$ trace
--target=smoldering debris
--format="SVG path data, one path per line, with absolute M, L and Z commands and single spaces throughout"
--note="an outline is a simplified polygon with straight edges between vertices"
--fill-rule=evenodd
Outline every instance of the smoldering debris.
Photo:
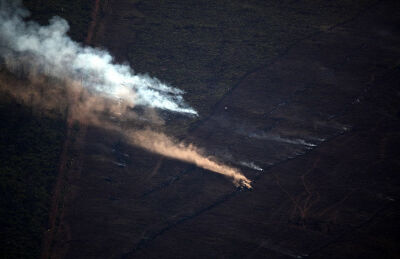
M 192 116 L 198 116 L 198 112 L 183 101 L 183 91 L 160 81 L 147 75 L 136 74 L 131 67 L 126 64 L 116 64 L 111 54 L 104 50 L 85 46 L 69 38 L 67 34 L 69 27 L 68 22 L 59 17 L 53 17 L 47 26 L 42 26 L 34 22 L 25 22 L 25 18 L 29 17 L 29 12 L 23 8 L 19 0 L 14 1 L 0 0 L 0 56 L 9 71 L 16 73 L 22 69 L 27 72 L 29 80 L 40 86 L 39 78 L 44 77 L 57 79 L 53 84 L 47 83 L 53 89 L 45 88 L 47 98 L 40 99 L 40 94 L 36 93 L 34 88 L 30 88 L 31 94 L 37 94 L 42 106 L 52 106 L 56 107 L 60 104 L 60 100 L 68 106 L 68 116 L 74 120 L 78 120 L 87 125 L 93 125 L 121 133 L 129 143 L 160 155 L 187 162 L 231 178 L 236 186 L 251 188 L 251 181 L 247 178 L 237 169 L 224 164 L 214 157 L 210 157 L 201 149 L 190 143 L 185 144 L 158 131 L 163 119 L 158 115 L 158 111 L 167 111 Z M 27 99 L 27 92 L 17 90 L 10 84 L 5 87 L 17 98 Z M 146 122 L 147 129 L 126 126 L 128 120 L 138 122 Z M 145 108 L 144 114 L 137 113 L 132 109 L 139 106 Z M 121 168 L 127 165 L 118 162 Z

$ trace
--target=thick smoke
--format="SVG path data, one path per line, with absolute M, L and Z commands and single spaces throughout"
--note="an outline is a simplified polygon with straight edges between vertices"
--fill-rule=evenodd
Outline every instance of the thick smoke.
M 86 124 L 90 124 L 120 132 L 132 144 L 161 155 L 191 163 L 203 168 L 226 176 L 232 179 L 235 185 L 251 188 L 251 181 L 243 175 L 236 169 L 223 164 L 212 158 L 205 156 L 203 151 L 191 144 L 185 145 L 167 136 L 149 129 L 147 130 L 122 129 L 117 122 L 122 120 L 149 121 L 151 125 L 157 125 L 161 121 L 155 112 L 154 108 L 191 115 L 197 115 L 196 111 L 184 103 L 181 90 L 172 87 L 146 75 L 134 74 L 131 68 L 127 65 L 115 64 L 110 54 L 106 51 L 84 46 L 71 40 L 66 34 L 69 28 L 67 22 L 59 17 L 51 18 L 49 26 L 41 26 L 36 23 L 23 21 L 30 13 L 21 7 L 20 1 L 12 1 L 0 0 L 0 54 L 9 69 L 17 71 L 22 67 L 34 76 L 30 79 L 42 88 L 46 88 L 47 83 L 42 86 L 40 79 L 42 75 L 57 79 L 53 89 L 48 89 L 43 93 L 38 93 L 32 88 L 27 91 L 14 88 L 5 81 L 1 82 L 0 86 L 5 86 L 14 95 L 26 101 L 34 96 L 42 96 L 41 107 L 58 106 L 60 102 L 67 102 L 69 106 L 69 116 Z M 146 116 L 141 116 L 127 108 L 139 105 L 146 107 Z M 65 87 L 67 100 L 62 99 L 64 95 L 57 92 L 60 87 Z M 103 118 L 105 113 L 112 113 L 111 120 Z
M 60 17 L 53 17 L 48 26 L 42 26 L 33 22 L 26 23 L 23 19 L 29 15 L 28 11 L 21 8 L 20 1 L 12 1 L 0 0 L 0 54 L 6 61 L 15 61 L 22 55 L 30 57 L 30 65 L 47 75 L 61 79 L 67 78 L 82 82 L 87 89 L 98 93 L 110 98 L 121 98 L 132 106 L 141 105 L 188 114 L 197 115 L 196 111 L 185 104 L 182 97 L 183 91 L 172 87 L 146 75 L 134 74 L 131 68 L 127 65 L 113 63 L 113 58 L 108 52 L 90 47 L 84 47 L 80 44 L 71 40 L 66 34 L 69 29 L 68 23 Z
M 303 145 L 309 147 L 315 147 L 316 145 L 312 143 L 306 142 L 305 140 L 301 139 L 292 139 L 284 138 L 278 135 L 263 133 L 265 132 L 258 132 L 256 133 L 253 132 L 248 134 L 248 136 L 252 138 L 261 139 L 279 142 L 297 145 Z
M 202 155 L 202 151 L 192 145 L 186 145 L 173 140 L 172 138 L 166 136 L 166 135 L 149 130 L 145 130 L 143 131 L 136 131 L 131 134 L 131 139 L 135 145 L 142 147 L 146 149 L 164 156 L 174 158 L 191 163 L 208 170 L 224 175 L 233 179 L 235 185 L 251 188 L 251 181 L 244 176 L 236 169 L 222 164 L 209 157 Z

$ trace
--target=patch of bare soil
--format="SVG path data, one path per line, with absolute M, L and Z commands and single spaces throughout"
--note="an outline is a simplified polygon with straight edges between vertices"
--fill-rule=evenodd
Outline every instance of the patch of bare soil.
M 245 258 L 396 258 L 399 253 L 397 243 L 399 239 L 394 227 L 398 224 L 399 158 L 396 152 L 400 143 L 399 128 L 399 41 L 399 6 L 395 2 L 385 1 L 372 6 L 346 21 L 299 41 L 271 63 L 246 74 L 232 91 L 217 103 L 213 112 L 190 132 L 189 139 L 232 164 L 241 168 L 245 175 L 253 180 L 254 189 L 250 191 L 235 188 L 230 181 L 223 177 L 180 162 L 162 158 L 123 143 L 118 135 L 93 127 L 88 127 L 78 176 L 68 179 L 69 188 L 74 194 L 64 203 L 62 223 L 69 226 L 69 235 L 57 241 L 60 246 L 67 246 L 65 255 L 56 254 L 58 258 Z M 101 29 L 103 35 L 115 34 L 117 48 L 122 49 L 132 39 L 122 40 L 129 23 L 114 17 L 120 15 L 128 1 L 109 1 L 109 6 L 113 11 L 105 15 Z M 261 167 L 262 171 L 242 166 L 251 163 Z M 122 158 L 125 166 L 118 166 Z

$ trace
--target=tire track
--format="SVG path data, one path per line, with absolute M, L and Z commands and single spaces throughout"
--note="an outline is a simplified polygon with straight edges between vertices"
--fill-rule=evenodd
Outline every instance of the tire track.
M 141 239 L 135 246 L 132 250 L 124 254 L 119 258 L 124 259 L 131 258 L 136 252 L 149 246 L 149 242 L 150 243 L 164 234 L 170 230 L 186 222 L 204 214 L 205 213 L 230 200 L 240 194 L 253 191 L 242 187 L 234 188 L 234 191 L 224 195 L 209 205 L 198 210 L 191 214 L 184 216 L 177 220 L 169 223 L 168 222 L 167 226 L 154 233 L 149 237 Z M 269 166 L 261 173 L 257 173 L 255 177 L 251 180 L 254 185 L 266 172 L 284 164 L 291 161 L 299 158 L 317 149 L 322 145 L 325 145 L 348 132 L 349 131 L 344 132 L 344 131 L 333 136 L 313 149 L 308 151 L 303 154 L 292 157 L 289 157 L 274 164 Z
M 209 120 L 217 113 L 219 107 L 247 78 L 253 74 L 271 66 L 284 57 L 294 48 L 305 40 L 308 40 L 351 22 L 355 20 L 368 11 L 380 4 L 383 1 L 379 0 L 357 12 L 354 16 L 330 27 L 326 30 L 317 31 L 299 39 L 290 45 L 278 55 L 269 62 L 253 69 L 247 72 L 238 80 L 236 84 L 230 89 L 213 105 L 212 110 L 207 116 L 195 123 L 193 125 L 188 131 L 188 133 L 192 133 Z M 151 242 L 158 238 L 170 230 L 211 210 L 235 197 L 242 192 L 246 192 L 251 191 L 237 187 L 234 191 L 224 195 L 216 201 L 213 202 L 209 205 L 198 210 L 190 215 L 184 216 L 177 220 L 169 223 L 167 226 L 154 233 L 147 238 L 140 240 L 134 247 L 134 248 L 120 257 L 122 259 L 129 258 L 136 254 L 139 251 L 149 246 Z M 267 167 L 263 172 L 258 172 L 252 180 L 254 185 L 267 171 L 310 153 L 311 152 L 320 148 L 320 146 L 328 144 L 333 140 L 351 131 L 349 130 L 343 130 L 329 137 L 323 142 L 316 146 L 312 149 L 300 154 L 287 158 Z M 182 178 L 179 177 L 167 183 L 165 183 L 148 192 L 144 193 L 141 197 L 146 197 L 146 196 L 168 187 Z M 306 89 L 300 89 L 290 96 L 289 96 L 288 101 L 290 102 L 298 92 L 304 91 Z M 347 108 L 339 114 L 342 115 L 351 110 Z M 270 113 L 281 107 L 277 107 L 270 110 Z M 189 169 L 182 171 L 187 173 Z M 277 106 L 283 106 L 278 104 Z
M 51 207 L 49 213 L 48 224 L 48 228 L 43 236 L 41 252 L 41 258 L 46 259 L 50 258 L 51 251 L 51 247 L 53 242 L 56 226 L 56 220 L 59 215 L 59 205 L 62 201 L 61 192 L 63 181 L 65 177 L 68 165 L 68 161 L 67 154 L 68 150 L 71 145 L 71 140 L 72 122 L 67 119 L 66 131 L 64 144 L 63 145 L 62 152 L 60 157 L 58 173 L 56 182 L 53 190 L 51 203 Z M 68 110 L 67 112 L 67 117 L 68 119 Z
M 63 208 L 66 197 L 64 196 L 65 186 L 67 183 L 67 174 L 75 169 L 79 172 L 81 168 L 80 153 L 78 154 L 76 158 L 71 158 L 70 150 L 71 150 L 82 144 L 86 135 L 87 125 L 80 122 L 80 129 L 78 133 L 74 132 L 74 119 L 73 115 L 67 107 L 66 116 L 66 137 L 64 142 L 60 159 L 58 173 L 52 196 L 51 207 L 49 214 L 48 224 L 49 226 L 46 232 L 43 234 L 41 252 L 41 258 L 44 259 L 52 258 L 55 253 L 59 252 L 55 247 L 55 243 L 58 235 L 63 235 L 67 236 L 67 239 L 70 239 L 69 225 L 64 224 L 63 220 L 64 212 Z M 97 24 L 97 18 L 100 4 L 100 0 L 95 0 L 95 5 L 92 14 L 92 20 L 90 25 L 85 43 L 87 44 L 91 44 L 94 31 Z M 65 229 L 60 229 L 62 227 Z
M 231 89 L 220 98 L 213 106 L 212 111 L 209 115 L 195 123 L 188 131 L 189 134 L 192 133 L 205 123 L 211 119 L 216 113 L 219 107 L 223 102 L 226 99 L 249 77 L 253 74 L 258 72 L 273 65 L 279 60 L 287 55 L 291 49 L 292 49 L 302 42 L 317 36 L 325 33 L 345 24 L 353 21 L 363 14 L 367 11 L 375 7 L 383 1 L 379 0 L 374 3 L 361 10 L 354 16 L 344 21 L 332 26 L 326 30 L 317 31 L 298 40 L 289 46 L 280 54 L 271 61 L 245 73 Z M 294 100 L 297 95 L 307 90 L 313 88 L 310 86 L 303 87 L 305 88 L 295 90 L 288 98 L 276 105 L 271 109 L 266 114 L 270 115 L 278 110 L 284 106 L 286 106 Z M 182 174 L 176 175 L 174 179 L 163 183 L 156 187 L 151 190 L 144 193 L 140 196 L 142 198 L 150 194 L 166 188 L 174 183 L 178 181 L 182 178 Z M 328 121 L 340 116 L 347 111 L 343 111 L 333 117 L 328 119 Z M 189 169 L 183 170 L 183 174 L 187 174 L 192 169 L 188 168 Z M 364 92 L 365 92 L 370 88 L 367 86 Z
M 393 201 L 395 202 L 391 202 L 384 205 L 380 208 L 375 211 L 371 216 L 364 221 L 359 224 L 344 231 L 340 234 L 333 238 L 331 240 L 317 248 L 316 248 L 307 254 L 308 255 L 306 256 L 311 258 L 319 252 L 333 244 L 339 242 L 341 238 L 342 239 L 356 231 L 366 226 L 372 222 L 382 214 L 386 211 L 394 207 L 399 206 L 399 202 L 397 201 Z
M 99 11 L 100 1 L 101 0 L 95 0 L 94 7 L 92 11 L 91 18 L 92 19 L 89 27 L 87 37 L 85 41 L 86 44 L 91 44 L 95 29 L 97 25 L 97 19 Z
M 182 178 L 187 174 L 188 174 L 196 168 L 196 166 L 194 165 L 192 165 L 187 168 L 181 171 L 178 175 L 174 176 L 171 180 L 163 182 L 158 186 L 151 189 L 145 192 L 141 195 L 140 194 L 139 198 L 142 199 L 152 194 L 160 191 L 168 187 L 178 181 Z
M 243 191 L 247 191 L 247 189 L 240 188 L 236 188 L 234 191 L 223 196 L 208 206 L 200 209 L 192 214 L 187 215 L 182 217 L 176 221 L 172 222 L 165 227 L 158 231 L 154 233 L 148 238 L 142 239 L 138 242 L 132 250 L 127 253 L 123 254 L 120 258 L 125 259 L 129 258 L 137 252 L 142 249 L 146 247 L 153 241 L 157 238 L 173 228 L 199 216 L 206 212 L 227 201 L 235 197 L 238 193 Z
M 241 77 L 240 77 L 235 85 L 231 88 L 214 104 L 211 112 L 203 119 L 197 122 L 189 129 L 189 133 L 191 133 L 206 122 L 213 116 L 214 116 L 217 111 L 217 109 L 223 102 L 226 99 L 249 77 L 253 74 L 271 66 L 284 57 L 295 47 L 304 41 L 311 39 L 322 34 L 326 33 L 326 31 L 331 31 L 338 27 L 342 26 L 355 20 L 361 16 L 361 15 L 375 7 L 383 1 L 381 0 L 377 0 L 377 1 L 366 7 L 358 12 L 352 17 L 334 25 L 325 30 L 320 30 L 310 34 L 297 40 L 284 49 L 282 52 L 275 57 L 269 62 L 261 65 L 247 72 Z

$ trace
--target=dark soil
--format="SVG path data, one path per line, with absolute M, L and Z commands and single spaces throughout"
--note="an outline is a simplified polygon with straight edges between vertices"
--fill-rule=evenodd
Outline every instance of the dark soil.
M 204 148 L 227 163 L 240 168 L 253 182 L 253 190 L 238 189 L 225 177 L 178 161 L 167 159 L 126 144 L 117 133 L 89 126 L 77 148 L 79 156 L 74 168 L 65 175 L 65 190 L 62 213 L 57 227 L 62 230 L 54 238 L 49 254 L 51 258 L 390 258 L 398 258 L 400 254 L 398 243 L 400 159 L 396 151 L 400 143 L 400 91 L 400 5 L 395 1 L 275 1 L 168 1 L 106 0 L 101 2 L 92 44 L 107 48 L 121 61 L 129 61 L 138 72 L 146 72 L 185 90 L 188 102 L 201 113 L 198 119 L 171 118 L 165 127 L 168 132 Z M 242 166 L 240 162 L 252 162 L 265 170 L 261 171 Z M 122 159 L 126 166 L 118 166 Z
M 183 163 L 158 157 L 120 142 L 120 137 L 96 128 L 88 129 L 82 174 L 69 183 L 76 194 L 66 207 L 65 223 L 71 227 L 71 239 L 67 243 L 67 258 L 208 258 L 212 257 L 257 258 L 396 258 L 399 254 L 396 226 L 399 219 L 398 209 L 399 159 L 395 151 L 399 143 L 399 42 L 399 5 L 393 2 L 378 2 L 353 9 L 353 14 L 334 20 L 326 26 L 289 40 L 284 40 L 276 55 L 270 55 L 257 66 L 246 65 L 216 102 L 210 100 L 203 104 L 209 108 L 198 107 L 194 97 L 196 90 L 188 89 L 188 100 L 202 112 L 200 120 L 191 124 L 186 138 L 224 159 L 228 153 L 234 158 L 229 161 L 249 161 L 261 166 L 264 172 L 242 167 L 243 172 L 253 180 L 254 190 L 236 189 L 226 178 Z M 144 42 L 136 28 L 131 28 L 136 22 L 145 26 L 143 15 L 157 15 L 156 10 L 147 10 L 144 3 L 110 2 L 111 13 L 105 12 L 97 39 L 124 60 L 131 41 Z M 113 163 L 118 157 L 115 152 L 129 155 L 126 168 L 120 168 Z M 154 67 L 162 79 L 163 72 L 151 65 L 150 57 L 137 63 L 146 71 L 146 66 Z M 123 20 L 124 13 L 129 11 L 128 5 L 136 10 L 136 18 Z M 178 62 L 180 55 L 161 58 L 162 62 Z M 154 52 L 160 52 L 160 46 L 168 47 L 169 43 L 158 46 L 155 41 Z M 196 73 L 198 68 L 189 64 L 187 69 Z M 208 6 L 199 6 L 201 11 L 210 10 Z M 214 91 L 203 89 L 207 96 Z M 167 69 L 175 69 L 175 65 L 168 65 Z M 168 8 L 179 8 L 171 3 Z M 147 52 L 139 50 L 137 56 Z M 214 78 L 214 82 L 225 80 Z

